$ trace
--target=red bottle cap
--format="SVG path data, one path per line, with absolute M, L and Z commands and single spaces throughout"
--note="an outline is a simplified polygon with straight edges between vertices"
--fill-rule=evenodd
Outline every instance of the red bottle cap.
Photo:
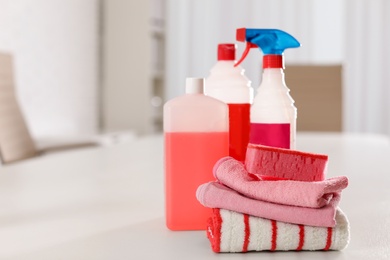
M 235 59 L 235 52 L 236 48 L 235 44 L 219 44 L 218 47 L 218 61 L 223 60 L 229 60 L 234 61 Z
M 284 62 L 283 55 L 264 55 L 263 58 L 263 68 L 280 68 L 284 69 Z

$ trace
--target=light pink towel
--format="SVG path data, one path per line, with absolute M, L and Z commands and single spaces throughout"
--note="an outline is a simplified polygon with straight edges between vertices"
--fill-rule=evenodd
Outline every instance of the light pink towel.
M 314 226 L 330 227 L 334 227 L 336 223 L 335 220 L 336 209 L 340 199 L 340 194 L 335 194 L 329 204 L 321 208 L 311 208 L 292 206 L 273 203 L 252 199 L 245 196 L 217 182 L 210 182 L 200 185 L 197 190 L 196 195 L 199 202 L 206 207 L 213 208 L 218 208 L 225 209 L 254 216 L 290 223 Z
M 349 224 L 345 215 L 339 209 L 336 214 L 337 225 L 333 228 L 305 226 L 275 221 L 251 216 L 227 210 L 219 209 L 213 209 L 213 213 L 208 222 L 207 234 L 214 252 L 237 252 L 260 251 L 266 250 L 275 251 L 282 251 L 293 250 L 297 251 L 304 250 L 340 250 L 344 248 L 348 245 L 350 237 Z
M 313 182 L 286 180 L 271 181 L 265 180 L 261 180 L 254 175 L 249 174 L 246 170 L 244 164 L 231 157 L 226 157 L 219 160 L 215 165 L 213 170 L 215 176 L 219 182 L 232 189 L 250 198 L 270 202 L 287 205 L 316 208 L 320 208 L 326 206 L 334 199 L 334 195 L 339 193 L 348 186 L 348 179 L 344 176 L 332 178 L 322 181 Z

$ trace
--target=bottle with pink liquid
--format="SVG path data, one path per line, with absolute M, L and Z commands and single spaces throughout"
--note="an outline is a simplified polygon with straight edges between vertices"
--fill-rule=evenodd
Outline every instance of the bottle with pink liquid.
M 226 104 L 216 99 L 204 95 L 204 78 L 186 78 L 186 95 L 169 100 L 164 106 L 164 130 L 165 152 L 165 180 L 166 226 L 172 230 L 205 230 L 208 218 L 211 214 L 211 210 L 202 206 L 197 200 L 195 194 L 199 185 L 214 180 L 212 169 L 217 160 L 229 155 L 229 135 L 228 108 Z
M 205 91 L 207 96 L 213 97 L 222 101 L 228 104 L 229 112 L 229 156 L 230 156 L 240 161 L 244 161 L 249 140 L 250 122 L 250 107 L 253 97 L 253 90 L 251 87 L 251 83 L 244 74 L 244 70 L 239 66 L 235 66 L 235 56 L 236 46 L 233 44 L 218 44 L 218 61 L 212 68 L 209 76 L 206 80 L 206 86 Z
M 291 35 L 283 31 L 275 29 L 258 29 L 238 28 L 236 34 L 237 40 L 246 42 L 246 48 L 241 58 L 236 64 L 237 66 L 245 59 L 251 48 L 259 48 L 263 53 L 263 73 L 262 82 L 259 87 L 250 110 L 250 133 L 249 142 L 253 144 L 258 144 L 289 149 L 295 149 L 296 137 L 296 129 L 297 109 L 285 83 L 284 76 L 284 58 L 283 53 L 286 49 L 299 47 L 300 43 Z

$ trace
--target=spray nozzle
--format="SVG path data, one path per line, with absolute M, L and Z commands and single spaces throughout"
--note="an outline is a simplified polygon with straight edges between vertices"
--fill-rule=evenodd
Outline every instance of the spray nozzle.
M 258 46 L 250 42 L 247 42 L 246 45 L 246 47 L 240 59 L 236 62 L 234 66 L 236 67 L 237 66 L 242 63 L 243 60 L 245 59 L 249 52 L 251 48 L 257 48 Z
M 237 41 L 247 42 L 246 47 L 242 56 L 239 61 L 234 65 L 237 66 L 245 59 L 251 48 L 257 47 L 261 49 L 265 56 L 272 55 L 276 55 L 280 56 L 283 55 L 284 50 L 288 48 L 293 48 L 300 47 L 300 43 L 291 35 L 283 31 L 275 29 L 255 29 L 239 28 L 236 32 L 236 37 Z

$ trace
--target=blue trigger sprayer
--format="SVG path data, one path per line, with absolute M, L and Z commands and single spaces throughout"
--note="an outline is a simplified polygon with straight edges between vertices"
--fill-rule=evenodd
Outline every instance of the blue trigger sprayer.
M 263 59 L 263 75 L 261 84 L 258 89 L 250 110 L 250 136 L 249 143 L 291 149 L 295 149 L 297 108 L 294 105 L 294 101 L 290 95 L 284 79 L 284 66 L 283 53 L 285 49 L 300 47 L 300 43 L 291 35 L 283 31 L 275 29 L 253 29 L 241 28 L 237 29 L 236 36 L 237 41 L 246 42 L 246 48 L 242 56 L 235 66 L 238 66 L 247 56 L 251 48 L 260 48 L 264 54 Z

